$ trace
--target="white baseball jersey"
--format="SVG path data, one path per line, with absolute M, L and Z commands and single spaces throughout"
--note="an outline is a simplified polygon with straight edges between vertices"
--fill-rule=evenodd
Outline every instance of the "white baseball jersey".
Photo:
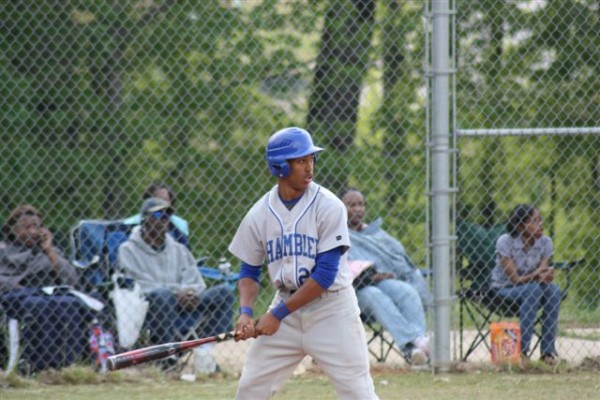
M 260 336 L 252 343 L 241 375 L 236 398 L 240 400 L 270 399 L 280 388 L 306 354 L 310 355 L 330 378 L 340 399 L 377 399 L 369 372 L 368 348 L 355 293 L 351 285 L 352 280 L 344 252 L 333 284 L 328 290 L 303 307 L 299 308 L 282 320 L 278 330 L 273 336 Z M 290 292 L 285 290 L 296 290 L 309 277 L 315 265 L 317 254 L 342 246 L 347 250 L 350 245 L 347 224 L 347 211 L 342 202 L 328 190 L 312 182 L 291 210 L 287 209 L 279 197 L 277 185 L 256 203 L 244 218 L 229 248 L 234 255 L 248 264 L 258 266 L 267 261 L 270 278 L 278 290 L 271 304 L 271 308 L 290 298 Z
M 311 181 L 306 191 L 292 209 L 288 210 L 279 197 L 278 186 L 274 187 L 253 206 L 242 221 L 229 247 L 229 251 L 241 260 L 250 265 L 259 266 L 266 260 L 271 281 L 277 289 L 288 290 L 297 290 L 310 275 L 314 267 L 317 254 L 342 246 L 348 251 L 350 244 L 347 222 L 347 212 L 343 203 L 329 190 Z M 343 252 L 335 281 L 328 290 L 337 290 L 351 285 L 352 279 L 346 260 L 346 251 Z

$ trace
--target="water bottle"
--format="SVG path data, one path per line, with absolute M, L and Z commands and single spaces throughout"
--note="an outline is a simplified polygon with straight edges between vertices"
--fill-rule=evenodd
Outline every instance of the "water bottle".
M 94 355 L 96 367 L 100 373 L 105 373 L 108 371 L 107 364 L 107 360 L 109 356 L 115 353 L 114 348 L 114 341 L 111 333 L 103 331 L 102 324 L 95 318 L 92 323 L 89 341 L 91 354 Z
M 221 257 L 218 261 L 218 268 L 221 273 L 225 276 L 229 276 L 231 273 L 231 264 L 225 257 Z
M 213 373 L 217 371 L 217 365 L 216 360 L 213 353 L 214 346 L 204 345 L 193 349 L 193 368 L 195 374 L 200 374 Z

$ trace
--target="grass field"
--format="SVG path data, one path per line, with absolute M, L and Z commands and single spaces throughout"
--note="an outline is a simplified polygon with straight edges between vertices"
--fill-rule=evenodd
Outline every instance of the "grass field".
M 430 372 L 414 372 L 401 369 L 374 368 L 372 374 L 380 399 L 454 400 L 459 399 L 547 399 L 600 399 L 600 383 L 598 366 L 595 362 L 592 368 L 564 369 L 557 370 L 539 367 L 531 368 L 527 371 L 485 368 L 471 369 L 467 372 L 458 372 L 434 375 Z M 0 379 L 0 399 L 23 400 L 50 399 L 72 400 L 85 398 L 91 400 L 150 399 L 196 400 L 205 399 L 234 399 L 237 383 L 237 376 L 224 374 L 200 377 L 194 382 L 185 382 L 150 369 L 136 376 L 118 373 L 102 376 L 83 368 L 71 368 L 59 373 L 44 374 L 34 379 L 24 379 L 13 376 L 6 379 Z M 291 379 L 274 399 L 336 399 L 334 391 L 326 377 L 316 371 L 311 371 Z

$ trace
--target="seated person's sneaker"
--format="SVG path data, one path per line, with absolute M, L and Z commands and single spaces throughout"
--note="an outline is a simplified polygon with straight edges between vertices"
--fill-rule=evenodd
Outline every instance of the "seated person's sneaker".
M 422 365 L 426 365 L 428 362 L 428 357 L 425 353 L 424 351 L 417 347 L 414 347 L 412 351 L 410 359 L 411 361 L 411 365 L 419 366 Z
M 559 364 L 561 360 L 559 358 L 557 354 L 548 353 L 541 355 L 541 361 L 550 366 L 555 366 Z
M 529 357 L 526 352 L 521 352 L 520 360 L 519 364 L 521 368 L 525 368 L 529 366 L 531 362 L 530 358 Z
M 428 361 L 428 357 L 426 353 L 420 348 L 415 345 L 414 342 L 412 342 L 405 345 L 402 350 L 404 356 L 407 361 L 410 365 L 416 366 L 425 365 Z
M 429 337 L 426 335 L 419 337 L 415 339 L 413 343 L 414 343 L 415 347 L 419 348 L 422 352 L 424 352 L 428 359 L 430 355 Z

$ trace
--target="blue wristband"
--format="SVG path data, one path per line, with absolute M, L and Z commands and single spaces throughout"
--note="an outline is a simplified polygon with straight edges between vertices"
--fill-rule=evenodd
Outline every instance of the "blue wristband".
M 285 317 L 291 313 L 284 302 L 282 300 L 276 307 L 271 310 L 271 313 L 280 321 L 285 318 Z
M 243 306 L 239 308 L 239 313 L 242 314 L 246 314 L 250 316 L 251 317 L 253 317 L 253 310 L 251 307 L 245 306 Z

